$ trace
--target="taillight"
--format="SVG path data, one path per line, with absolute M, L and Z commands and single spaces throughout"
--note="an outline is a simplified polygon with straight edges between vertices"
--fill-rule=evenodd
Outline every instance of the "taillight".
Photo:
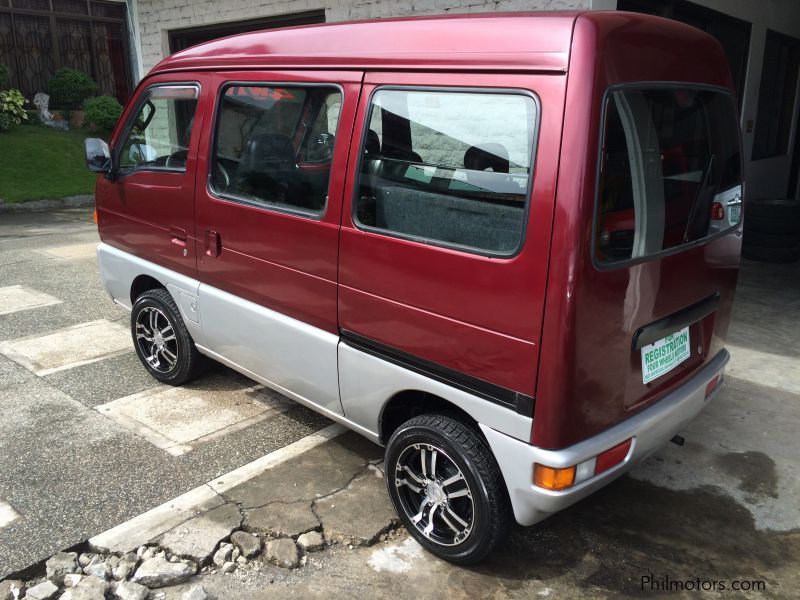
M 711 395 L 716 388 L 719 382 L 719 375 L 716 375 L 707 385 L 705 391 L 705 396 L 706 398 Z
M 560 468 L 551 467 L 536 463 L 533 472 L 533 482 L 536 486 L 555 491 L 566 489 L 602 473 L 623 462 L 628 456 L 633 440 L 631 438 L 575 466 Z
M 725 217 L 725 212 L 724 208 L 722 204 L 718 202 L 714 202 L 711 207 L 711 220 L 723 220 Z
M 595 475 L 602 473 L 622 462 L 627 456 L 632 443 L 632 439 L 629 439 L 624 442 L 602 453 L 596 457 L 596 462 L 594 472 Z

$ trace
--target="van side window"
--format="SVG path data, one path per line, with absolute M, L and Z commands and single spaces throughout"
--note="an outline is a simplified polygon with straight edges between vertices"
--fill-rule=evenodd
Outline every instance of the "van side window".
M 323 213 L 326 205 L 331 162 L 342 99 L 341 91 L 332 87 L 278 87 L 235 83 L 224 89 L 218 111 L 213 162 L 210 184 L 213 191 L 224 197 L 260 206 L 318 215 Z
M 145 92 L 143 102 L 133 121 L 119 155 L 119 166 L 122 171 L 129 171 L 147 169 L 163 169 L 173 171 L 185 171 L 190 139 L 193 127 L 199 89 L 194 85 L 155 86 Z
M 742 182 L 736 107 L 731 95 L 717 91 L 691 88 L 665 89 L 620 89 L 608 95 L 605 110 L 605 125 L 601 157 L 595 239 L 595 255 L 599 263 L 609 264 L 645 257 L 705 238 L 738 225 L 741 218 Z
M 511 255 L 521 246 L 531 179 L 534 136 L 537 121 L 536 104 L 532 96 L 512 93 L 487 93 L 431 90 L 386 90 L 376 91 L 372 97 L 360 168 L 360 178 L 355 211 L 356 222 L 367 228 L 482 253 Z

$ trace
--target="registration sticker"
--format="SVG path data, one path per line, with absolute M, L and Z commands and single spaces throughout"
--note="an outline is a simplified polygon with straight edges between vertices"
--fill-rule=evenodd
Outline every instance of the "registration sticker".
M 642 348 L 641 353 L 643 383 L 647 383 L 669 372 L 690 357 L 689 328 L 686 327 L 679 331 Z

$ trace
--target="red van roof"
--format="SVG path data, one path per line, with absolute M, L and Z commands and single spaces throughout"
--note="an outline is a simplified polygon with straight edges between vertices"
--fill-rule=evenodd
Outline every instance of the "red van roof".
M 402 18 L 303 26 L 246 33 L 201 44 L 167 57 L 151 73 L 207 69 L 222 70 L 268 68 L 296 68 L 384 70 L 471 70 L 562 73 L 587 61 L 593 65 L 595 75 L 602 73 L 606 83 L 649 77 L 678 81 L 689 81 L 730 87 L 729 70 L 720 45 L 713 37 L 693 27 L 660 17 L 619 11 L 588 11 L 493 13 Z
M 324 68 L 393 68 L 526 70 L 566 72 L 573 28 L 578 12 L 542 12 L 538 13 L 500 13 L 401 18 L 292 27 L 247 33 L 212 41 L 192 47 L 168 57 L 155 67 L 154 72 L 211 68 L 247 68 L 283 65 Z

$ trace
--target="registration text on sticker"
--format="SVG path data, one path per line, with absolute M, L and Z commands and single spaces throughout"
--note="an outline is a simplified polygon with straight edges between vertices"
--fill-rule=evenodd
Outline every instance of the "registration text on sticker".
M 670 371 L 690 357 L 689 328 L 686 327 L 679 331 L 642 348 L 641 353 L 643 383 L 647 383 L 661 376 Z

